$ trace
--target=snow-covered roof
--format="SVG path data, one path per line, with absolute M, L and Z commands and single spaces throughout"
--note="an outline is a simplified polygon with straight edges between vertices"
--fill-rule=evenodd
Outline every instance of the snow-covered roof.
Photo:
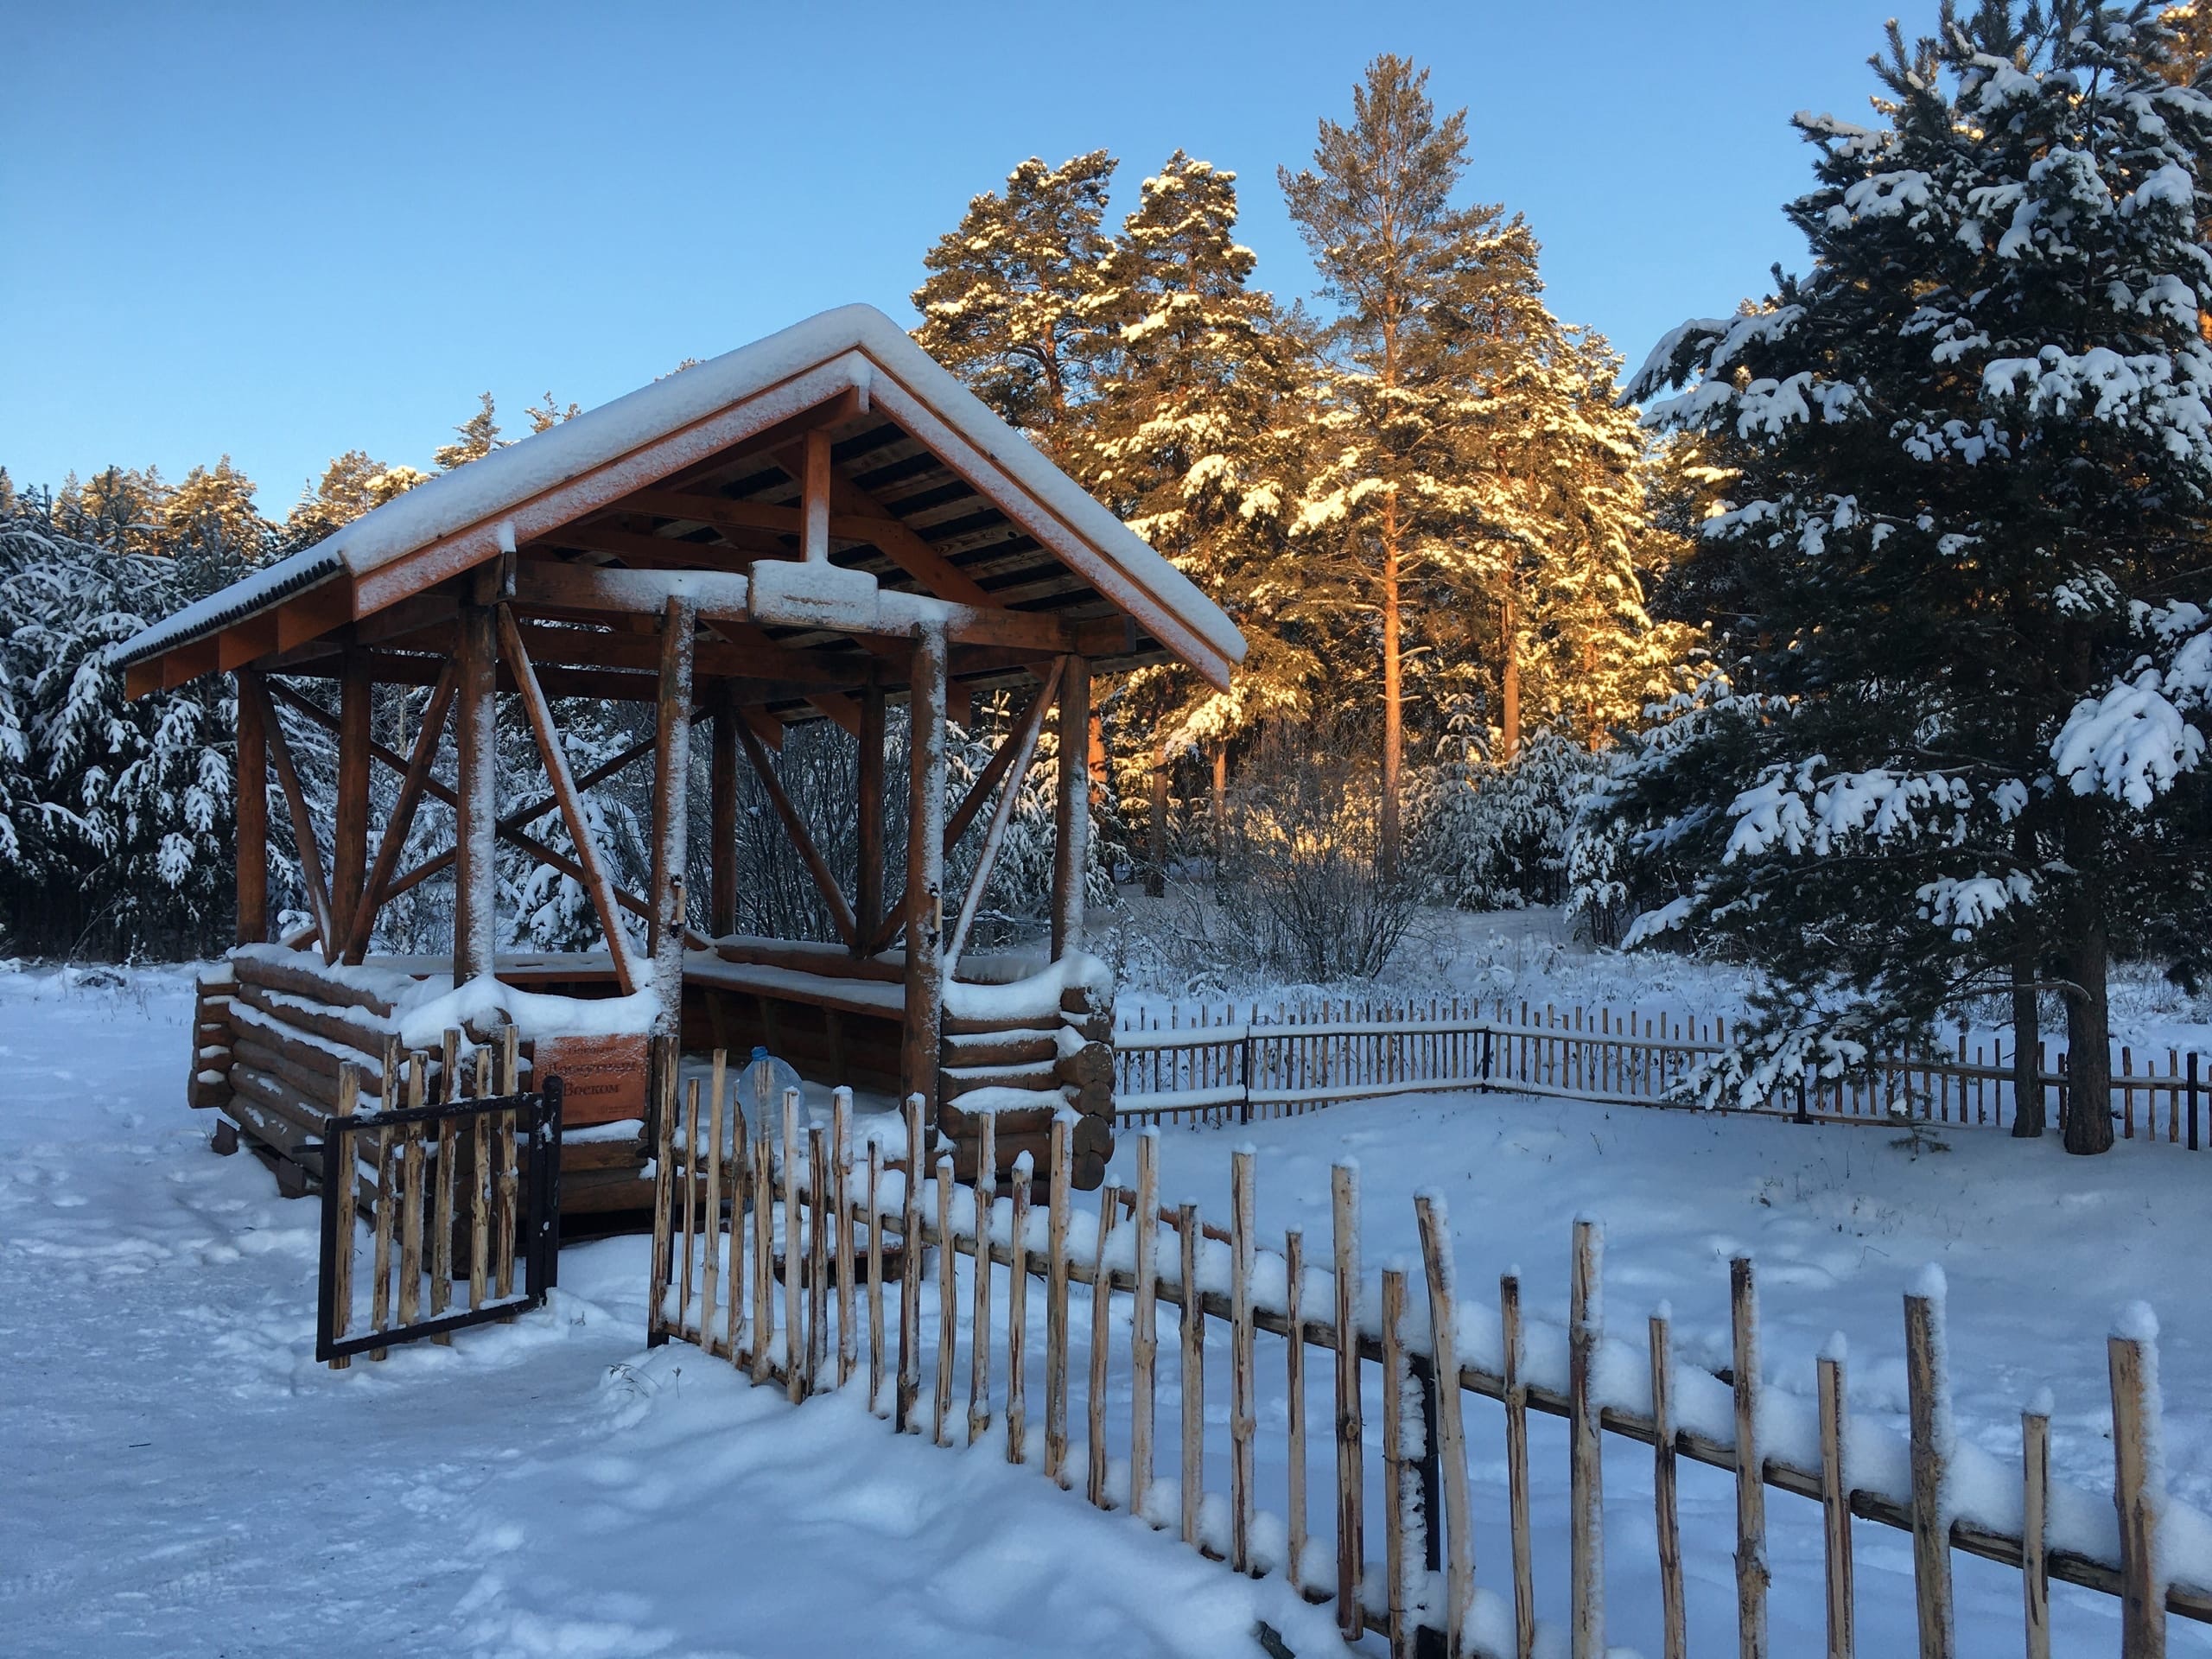
M 855 304 L 831 309 L 722 356 L 703 362 L 498 450 L 398 496 L 322 540 L 143 631 L 123 648 L 124 663 L 139 662 L 199 639 L 324 581 L 344 575 L 357 582 L 423 549 L 499 521 L 524 505 L 610 467 L 766 393 L 798 391 L 824 366 L 839 365 L 843 385 L 886 393 L 879 404 L 898 419 L 890 395 L 933 417 L 1014 483 L 1115 573 L 1228 663 L 1242 661 L 1245 644 L 1233 624 L 1198 588 L 918 347 L 891 319 L 872 306 Z M 632 488 L 654 481 L 643 474 L 629 480 Z

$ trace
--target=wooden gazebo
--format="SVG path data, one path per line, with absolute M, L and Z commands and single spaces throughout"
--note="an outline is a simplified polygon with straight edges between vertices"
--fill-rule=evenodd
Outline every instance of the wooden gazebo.
M 1082 948 L 1093 675 L 1173 658 L 1224 686 L 1243 641 L 1216 606 L 870 307 L 834 310 L 482 457 L 141 633 L 124 655 L 133 696 L 220 671 L 238 677 L 238 950 L 203 988 L 192 1092 L 283 1156 L 316 1141 L 348 1059 L 372 1073 L 390 1033 L 429 1046 L 438 1025 L 511 1021 L 568 1080 L 571 1123 L 642 1119 L 654 1034 L 691 1052 L 764 1043 L 817 1080 L 919 1096 L 972 1169 L 979 1115 L 994 1114 L 1000 1163 L 1038 1148 L 1052 1111 L 1078 1105 L 1081 1173 L 1095 1182 L 1111 1143 L 1111 984 Z M 983 959 L 965 949 L 994 855 L 1048 713 L 1058 711 L 1059 744 L 1049 958 Z M 836 923 L 835 945 L 739 936 L 738 768 L 753 766 Z M 769 761 L 791 723 L 827 718 L 858 741 L 859 851 L 849 880 L 830 869 Z M 574 878 L 597 911 L 607 949 L 577 956 L 500 951 L 493 854 L 500 841 Z M 583 811 L 582 791 L 649 753 L 653 766 L 650 891 L 620 891 Z M 550 700 L 567 696 L 652 703 L 654 732 L 589 776 L 571 775 Z M 394 895 L 450 869 L 454 889 L 452 960 L 369 957 L 378 914 Z M 982 690 L 1027 688 L 1027 709 L 948 820 L 944 730 Z M 912 716 L 906 891 L 887 893 L 881 825 L 887 702 L 904 696 Z M 266 812 L 271 767 L 289 815 L 312 925 L 271 941 Z M 683 890 L 695 721 L 710 726 L 711 880 L 699 930 Z M 633 1204 L 639 1159 L 585 1137 L 563 1160 L 571 1209 Z M 528 719 L 547 778 L 543 798 L 498 800 L 492 734 L 500 692 Z M 334 814 L 323 821 L 303 791 L 279 710 L 329 729 L 338 754 Z M 408 753 L 372 741 L 370 696 L 379 683 L 434 688 Z M 453 808 L 455 843 L 411 870 L 399 868 L 418 804 L 427 794 Z M 963 893 L 945 890 L 946 852 L 980 825 L 979 868 Z M 386 821 L 372 825 L 370 777 L 383 764 L 402 780 Z M 573 857 L 524 830 L 554 805 L 566 819 Z M 334 679 L 335 713 L 287 682 Z M 625 908 L 644 918 L 649 943 L 637 952 L 618 919 Z M 447 724 L 457 765 L 438 776 Z

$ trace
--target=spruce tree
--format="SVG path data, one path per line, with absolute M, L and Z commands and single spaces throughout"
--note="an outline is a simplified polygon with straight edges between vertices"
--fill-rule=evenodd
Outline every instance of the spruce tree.
M 1109 239 L 1102 226 L 1115 160 L 1101 149 L 1074 157 L 1055 169 L 1033 156 L 1010 173 L 1003 191 L 973 197 L 958 226 L 940 238 L 924 259 L 929 276 L 911 298 L 924 319 L 913 336 L 933 358 L 968 382 L 986 402 L 1062 466 L 1074 471 L 1081 417 L 1104 331 L 1096 305 Z
M 213 467 L 195 467 L 166 496 L 162 505 L 162 536 L 171 549 L 189 541 L 229 550 L 247 561 L 257 560 L 270 549 L 276 528 L 262 517 L 254 505 L 256 485 L 235 468 L 226 454 Z
M 1351 124 L 1322 119 L 1311 169 L 1279 174 L 1290 213 L 1313 256 L 1334 317 L 1324 338 L 1331 355 L 1319 446 L 1328 459 L 1311 481 L 1296 527 L 1324 558 L 1313 571 L 1315 603 L 1374 616 L 1382 700 L 1380 861 L 1386 874 L 1395 874 L 1402 854 L 1401 782 L 1404 747 L 1406 596 L 1417 566 L 1465 572 L 1471 569 L 1484 493 L 1465 435 L 1478 417 L 1482 381 L 1541 312 L 1535 238 L 1501 207 L 1454 205 L 1465 166 L 1465 110 L 1439 118 L 1424 69 L 1387 54 L 1372 60 L 1354 94 Z
M 1630 395 L 1681 390 L 1654 411 L 1662 426 L 1713 440 L 1741 469 L 1687 571 L 1717 560 L 1723 574 L 1705 586 L 1738 610 L 1726 671 L 1676 724 L 1649 739 L 1613 787 L 1611 819 L 1685 891 L 1637 925 L 1640 936 L 1678 925 L 1734 941 L 1772 976 L 1765 1021 L 1716 1084 L 1756 1095 L 1915 1038 L 1972 995 L 2049 986 L 2064 995 L 2073 1086 L 2066 1146 L 2091 1153 L 2110 1145 L 2107 970 L 2113 946 L 2162 917 L 2207 917 L 2202 774 L 2175 763 L 2162 790 L 2057 746 L 2075 715 L 2140 678 L 2146 646 L 2189 631 L 2176 606 L 2203 590 L 2201 550 L 2212 521 L 2212 360 L 2199 332 L 2200 301 L 2212 270 L 2196 230 L 2212 101 L 2171 79 L 2174 40 L 2152 5 L 1984 3 L 1942 9 L 1937 36 L 1909 45 L 1891 25 L 1875 129 L 1800 117 L 1815 156 L 1815 187 L 1787 210 L 1811 245 L 1812 267 L 1732 317 L 1687 323 L 1655 350 Z

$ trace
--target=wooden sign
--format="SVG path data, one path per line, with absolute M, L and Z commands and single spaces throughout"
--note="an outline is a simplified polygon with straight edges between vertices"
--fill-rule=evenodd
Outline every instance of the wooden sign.
M 571 1128 L 645 1118 L 646 1109 L 650 1039 L 645 1034 L 541 1037 L 535 1043 L 532 1077 L 537 1082 L 557 1074 L 565 1084 L 562 1121 Z

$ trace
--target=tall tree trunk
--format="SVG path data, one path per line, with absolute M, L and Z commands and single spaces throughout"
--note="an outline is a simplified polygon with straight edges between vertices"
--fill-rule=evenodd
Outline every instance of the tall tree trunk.
M 2064 1149 L 2074 1154 L 2094 1154 L 2110 1150 L 2113 1139 L 2110 1107 L 2111 1067 L 2108 994 L 2109 937 L 2096 874 L 2102 861 L 2095 801 L 2075 798 L 2066 803 L 2066 850 L 2079 884 L 2068 908 L 2068 950 L 2073 988 L 2068 992 L 2068 1088 L 2063 1133 Z
M 1147 896 L 1164 897 L 1168 839 L 1169 766 L 1164 737 L 1156 738 L 1150 777 L 1147 860 L 1143 885 Z
M 2015 1119 L 2012 1132 L 2015 1137 L 2041 1137 L 2045 1128 L 2044 1090 L 2041 1077 L 2041 1046 L 2038 993 L 2036 988 L 2039 965 L 2035 936 L 2023 928 L 2012 963 L 2012 1026 L 2014 1042 L 2012 1065 L 2015 1096 Z
M 1386 493 L 1383 512 L 1382 558 L 1382 658 L 1384 709 L 1378 858 L 1379 874 L 1386 882 L 1397 879 L 1402 851 L 1400 786 L 1403 741 L 1400 589 L 1400 536 L 1395 486 Z
M 1522 737 L 1521 679 L 1517 650 L 1517 609 L 1515 597 L 1509 585 L 1502 601 L 1501 628 L 1501 761 L 1509 765 L 1516 758 Z
M 1227 829 L 1227 812 L 1228 743 L 1225 738 L 1217 744 L 1212 757 L 1211 814 L 1213 823 L 1215 855 L 1217 861 L 1226 839 Z

